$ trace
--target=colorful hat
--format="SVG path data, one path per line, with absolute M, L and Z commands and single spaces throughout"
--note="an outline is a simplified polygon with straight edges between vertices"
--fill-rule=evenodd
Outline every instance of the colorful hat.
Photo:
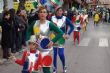
M 33 35 L 29 38 L 31 39 L 27 42 L 36 43 L 37 43 L 37 39 L 35 35 Z

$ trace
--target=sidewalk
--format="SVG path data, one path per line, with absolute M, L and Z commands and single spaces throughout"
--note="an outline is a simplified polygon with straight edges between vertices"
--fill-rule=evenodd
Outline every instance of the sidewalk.
M 2 53 L 1 43 L 0 46 L 0 60 L 2 58 L 2 54 L 3 52 Z M 1 32 L 0 34 L 0 43 L 1 41 Z

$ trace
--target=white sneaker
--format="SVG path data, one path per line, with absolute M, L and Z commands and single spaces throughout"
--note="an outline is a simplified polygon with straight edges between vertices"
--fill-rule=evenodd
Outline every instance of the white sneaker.
M 63 72 L 63 73 L 67 73 L 67 67 L 65 65 Z

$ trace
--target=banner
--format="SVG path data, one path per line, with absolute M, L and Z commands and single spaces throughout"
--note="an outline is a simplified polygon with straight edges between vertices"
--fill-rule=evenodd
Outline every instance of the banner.
M 31 11 L 31 9 L 35 9 L 33 3 L 33 1 L 26 1 L 25 5 L 25 9 L 28 11 Z
M 14 2 L 13 7 L 16 11 L 18 10 L 19 2 Z
M 31 11 L 31 9 L 35 9 L 36 5 L 37 7 L 37 2 L 30 1 L 26 1 L 25 5 L 25 9 L 28 11 Z M 17 11 L 18 10 L 19 2 L 14 2 L 13 8 Z
M 51 1 L 54 5 L 61 6 L 63 6 L 61 5 L 65 2 L 62 0 L 51 0 Z
M 48 1 L 46 0 L 40 0 L 40 3 L 43 5 Z

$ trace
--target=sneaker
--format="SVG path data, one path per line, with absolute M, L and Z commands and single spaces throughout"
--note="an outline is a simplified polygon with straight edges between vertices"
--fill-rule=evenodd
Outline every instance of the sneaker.
M 63 72 L 63 73 L 67 73 L 67 67 L 65 65 Z
M 0 65 L 3 64 L 3 60 L 0 60 Z
M 53 73 L 57 73 L 57 72 L 54 68 Z
M 4 64 L 7 60 L 8 59 L 4 59 L 4 58 L 0 60 L 0 64 Z

